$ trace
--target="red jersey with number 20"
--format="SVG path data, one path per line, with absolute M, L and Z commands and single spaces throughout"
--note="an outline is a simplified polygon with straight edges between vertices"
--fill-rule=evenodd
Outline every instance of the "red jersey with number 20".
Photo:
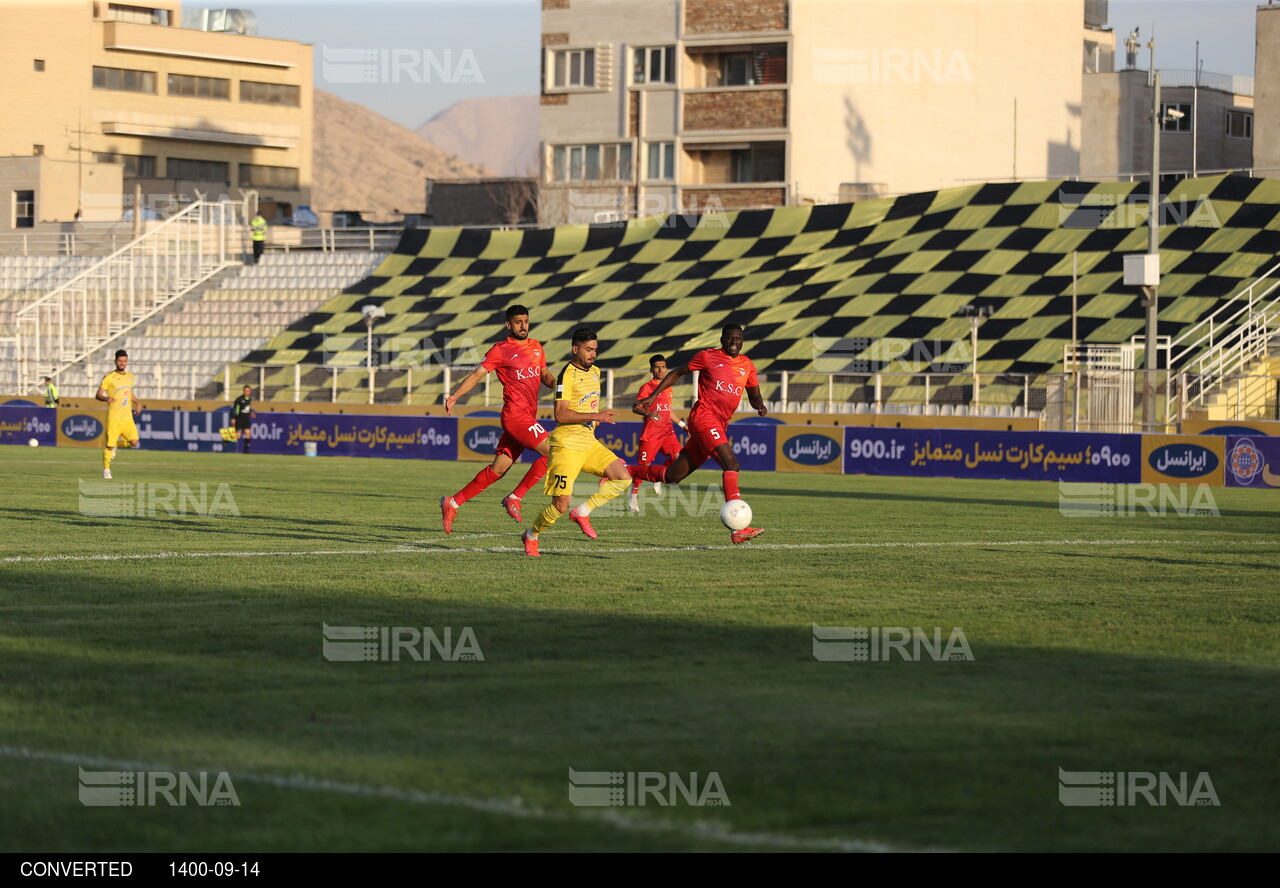
M 756 369 L 752 361 L 743 354 L 732 358 L 721 349 L 707 349 L 697 353 L 688 365 L 688 369 L 699 371 L 698 400 L 690 416 L 690 424 L 710 419 L 726 425 L 739 405 L 746 389 L 758 385 Z
M 670 416 L 672 397 L 672 390 L 669 388 L 658 396 L 650 410 L 655 411 L 659 414 L 655 417 L 646 416 L 644 422 L 644 435 L 653 434 L 670 428 Z M 637 400 L 643 400 L 652 394 L 661 381 L 651 379 L 643 385 L 638 394 Z
M 502 416 L 504 421 L 536 418 L 542 372 L 546 366 L 545 354 L 542 346 L 538 341 L 531 339 L 519 340 L 509 337 L 503 342 L 493 345 L 484 358 L 482 365 L 488 371 L 496 371 L 503 388 L 503 401 Z

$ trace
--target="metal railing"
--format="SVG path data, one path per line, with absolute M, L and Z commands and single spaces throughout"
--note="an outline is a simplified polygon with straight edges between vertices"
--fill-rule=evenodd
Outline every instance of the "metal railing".
M 849 374 L 788 371 L 759 375 L 761 394 L 772 412 L 925 414 L 929 415 L 1036 416 L 1045 406 L 1045 375 L 978 373 L 976 390 L 973 372 L 948 373 L 874 372 Z M 248 384 L 260 399 L 290 402 L 437 405 L 474 369 L 474 365 L 360 366 L 229 363 L 213 379 L 199 379 L 187 368 L 153 368 L 151 377 L 139 376 L 139 387 L 156 398 L 231 400 Z M 605 408 L 627 413 L 650 373 L 642 370 L 604 369 L 602 400 Z M 501 383 L 490 373 L 459 403 L 465 406 L 501 407 Z M 693 404 L 695 379 L 687 379 L 673 388 L 673 410 L 688 410 Z M 739 410 L 751 411 L 745 397 Z
M 28 388 L 46 374 L 55 377 L 172 303 L 232 263 L 241 259 L 245 237 L 244 204 L 231 201 L 208 202 L 197 201 L 115 252 L 20 309 L 16 318 L 16 348 L 21 387 Z

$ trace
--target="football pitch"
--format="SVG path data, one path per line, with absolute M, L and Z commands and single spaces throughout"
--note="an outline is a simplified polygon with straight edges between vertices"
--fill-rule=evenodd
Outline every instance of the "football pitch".
M 742 491 L 765 535 L 735 547 L 716 517 L 719 473 L 695 472 L 696 495 L 645 494 L 641 514 L 599 513 L 592 541 L 566 518 L 541 538 L 543 558 L 529 559 L 499 501 L 517 482 L 515 471 L 462 509 L 451 536 L 441 531 L 438 498 L 461 488 L 479 463 L 120 451 L 113 488 L 102 488 L 99 450 L 0 446 L 0 851 L 933 850 L 1275 850 L 1280 833 L 1280 498 L 1272 491 L 1212 489 L 1215 514 L 1064 517 L 1057 484 L 742 473 Z M 222 782 L 223 797 L 134 795 L 133 804 L 85 804 L 86 772 L 120 772 Z M 97 518 L 110 495 L 136 515 Z M 524 527 L 547 501 L 537 490 L 526 499 Z

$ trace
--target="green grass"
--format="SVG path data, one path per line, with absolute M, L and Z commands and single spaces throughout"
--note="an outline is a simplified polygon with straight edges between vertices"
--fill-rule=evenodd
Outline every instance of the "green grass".
M 1280 609 L 1280 498 L 1270 491 L 1213 490 L 1222 517 L 1063 518 L 1055 484 L 743 473 L 742 487 L 767 535 L 735 548 L 714 516 L 604 515 L 591 542 L 565 519 L 543 538 L 544 558 L 527 560 L 498 500 L 515 484 L 513 474 L 463 509 L 452 537 L 442 535 L 437 500 L 472 477 L 478 464 L 122 451 L 116 481 L 229 484 L 240 517 L 89 518 L 80 513 L 77 480 L 100 481 L 97 450 L 0 448 L 0 758 L 0 850 L 693 850 L 858 847 L 861 841 L 907 850 L 1259 850 L 1277 847 Z M 82 807 L 76 765 L 110 770 L 116 760 L 165 770 L 229 770 L 240 807 Z M 1209 773 L 1221 807 L 1063 807 L 1057 799 L 1058 769 Z M 321 656 L 321 625 L 472 627 L 484 661 L 332 663 Z M 582 808 L 568 802 L 568 769 L 718 774 L 731 805 Z M 974 662 L 818 662 L 810 644 L 812 625 L 963 629 Z M 47 555 L 213 553 L 196 557 L 37 561 Z M 290 788 L 273 779 L 299 775 L 314 782 Z M 526 526 L 545 498 L 527 498 Z M 718 474 L 698 473 L 689 482 L 717 484 Z

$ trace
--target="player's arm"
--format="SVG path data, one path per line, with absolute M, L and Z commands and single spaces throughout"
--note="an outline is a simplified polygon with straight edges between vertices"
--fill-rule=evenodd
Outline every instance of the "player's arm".
M 761 416 L 766 416 L 768 411 L 761 395 L 759 385 L 746 387 L 747 396 L 750 404 L 757 412 Z
M 688 366 L 673 368 L 665 375 L 655 390 L 647 397 L 636 402 L 634 409 L 642 408 L 647 413 L 651 407 L 653 403 L 660 394 L 670 388 L 684 376 L 691 372 Z
M 646 383 L 641 389 L 632 408 L 633 413 L 647 419 L 657 419 L 657 410 L 646 410 L 640 406 L 642 400 L 648 396 L 644 394 L 649 385 Z
M 110 401 L 110 397 L 104 388 L 100 386 L 95 396 L 96 400 L 101 401 Z
M 134 415 L 136 416 L 140 415 L 142 408 L 135 391 L 131 390 L 132 410 Z
M 582 413 L 575 410 L 570 406 L 571 402 L 567 400 L 556 400 L 554 411 L 554 419 L 559 424 L 567 424 L 592 422 L 615 423 L 616 411 L 604 411 L 593 413 Z
M 447 415 L 452 415 L 452 409 L 458 400 L 473 389 L 490 371 L 482 364 L 469 374 L 456 388 L 453 393 L 444 399 L 444 403 Z
M 557 382 L 555 375 L 548 367 L 544 366 L 541 371 L 541 377 L 540 377 L 542 384 L 551 389 L 555 389 Z

